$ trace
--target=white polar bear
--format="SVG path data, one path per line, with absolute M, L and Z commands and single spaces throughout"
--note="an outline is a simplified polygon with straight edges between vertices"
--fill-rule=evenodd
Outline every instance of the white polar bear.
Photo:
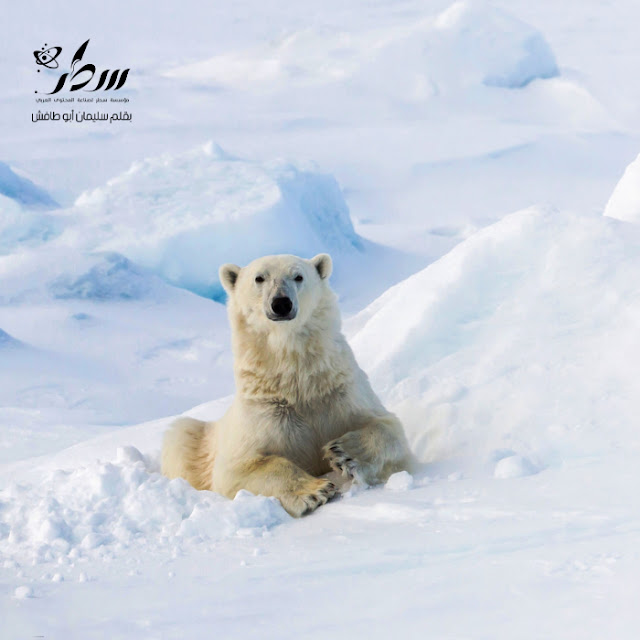
M 409 450 L 401 424 L 378 400 L 340 330 L 340 319 L 336 297 L 327 283 L 333 265 L 329 255 L 321 254 L 310 260 L 288 255 L 267 256 L 254 261 L 244 268 L 229 264 L 220 267 L 220 279 L 228 295 L 228 310 L 232 333 L 236 395 L 227 413 L 218 422 L 204 422 L 189 418 L 179 418 L 165 436 L 162 455 L 162 471 L 168 478 L 182 477 L 198 489 L 212 490 L 232 498 L 240 488 L 258 494 L 277 497 L 289 514 L 298 517 L 315 509 L 336 494 L 337 488 L 328 478 L 319 477 L 332 469 L 361 483 L 373 484 L 385 481 L 393 473 L 408 468 Z

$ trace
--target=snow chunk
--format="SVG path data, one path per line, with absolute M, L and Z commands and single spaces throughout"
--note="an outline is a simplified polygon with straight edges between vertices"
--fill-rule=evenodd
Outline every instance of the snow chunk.
M 7 559 L 40 563 L 56 562 L 61 558 L 94 558 L 115 557 L 131 548 L 178 550 L 190 545 L 240 535 L 257 535 L 291 519 L 275 498 L 255 497 L 243 491 L 232 501 L 210 491 L 197 491 L 182 479 L 171 480 L 147 470 L 142 454 L 133 447 L 124 447 L 119 453 L 117 463 L 98 463 L 69 471 L 57 470 L 44 482 L 32 485 L 12 485 L 3 495 L 0 504 L 0 555 Z
M 513 455 L 500 459 L 495 467 L 494 473 L 494 477 L 502 479 L 518 478 L 535 474 L 539 471 L 537 468 L 528 458 L 518 455 Z
M 204 502 L 196 505 L 189 518 L 183 521 L 179 530 L 179 535 L 214 540 L 238 534 L 245 536 L 262 534 L 266 530 L 281 523 L 289 518 L 278 500 L 272 497 L 256 496 L 244 490 L 238 492 L 234 500 L 216 504 L 216 508 L 212 508 L 212 504 Z
M 145 462 L 145 458 L 141 452 L 135 447 L 129 445 L 125 445 L 127 446 L 118 447 L 116 455 L 116 462 L 121 463 L 128 463 Z
M 14 590 L 14 597 L 17 599 L 24 599 L 33 597 L 33 591 L 31 587 L 25 585 L 18 587 Z
M 640 153 L 637 158 L 627 167 L 622 177 L 616 186 L 605 208 L 604 215 L 624 221 L 640 223 Z
M 148 159 L 133 165 L 128 172 L 108 182 L 106 186 L 80 196 L 75 207 L 86 218 L 86 236 L 92 238 L 94 249 L 119 252 L 136 263 L 154 271 L 171 283 L 209 297 L 218 298 L 223 295 L 217 274 L 220 264 L 227 262 L 246 263 L 259 256 L 271 253 L 292 253 L 310 257 L 321 251 L 339 254 L 361 248 L 361 242 L 353 228 L 347 207 L 337 183 L 333 177 L 283 164 L 261 164 L 235 159 L 210 143 L 185 154 Z
M 408 471 L 401 471 L 391 475 L 384 486 L 385 489 L 393 491 L 406 491 L 412 489 L 414 485 L 414 478 Z

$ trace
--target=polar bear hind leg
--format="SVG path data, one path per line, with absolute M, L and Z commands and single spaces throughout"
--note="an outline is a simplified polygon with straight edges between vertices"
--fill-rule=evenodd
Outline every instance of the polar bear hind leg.
M 165 434 L 162 450 L 162 473 L 170 478 L 180 477 L 186 480 L 195 488 L 201 490 L 210 490 L 212 486 L 213 466 L 215 458 L 215 449 L 213 439 L 215 423 L 205 422 L 187 417 L 182 417 L 173 422 L 170 429 Z

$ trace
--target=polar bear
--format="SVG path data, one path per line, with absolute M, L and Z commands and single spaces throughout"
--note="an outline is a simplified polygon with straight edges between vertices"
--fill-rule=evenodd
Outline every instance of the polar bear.
M 169 478 L 182 477 L 198 489 L 209 489 L 231 498 L 241 489 L 266 496 L 275 496 L 292 516 L 298 517 L 316 509 L 336 494 L 337 486 L 323 475 L 333 470 L 362 484 L 375 484 L 386 480 L 390 474 L 408 468 L 409 450 L 401 424 L 395 416 L 385 409 L 371 388 L 367 377 L 357 364 L 352 351 L 341 332 L 337 300 L 328 283 L 333 264 L 328 254 L 320 254 L 309 260 L 290 255 L 260 257 L 244 268 L 231 264 L 222 265 L 218 276 L 228 295 L 228 312 L 232 333 L 236 395 L 227 413 L 218 422 L 204 422 L 186 417 L 178 419 L 163 438 L 162 471 Z

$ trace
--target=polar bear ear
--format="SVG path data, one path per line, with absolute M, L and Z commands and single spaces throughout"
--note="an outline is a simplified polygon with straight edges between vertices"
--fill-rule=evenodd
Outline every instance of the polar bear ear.
M 332 261 L 331 257 L 327 254 L 319 254 L 311 259 L 311 263 L 313 264 L 317 271 L 321 279 L 325 279 L 329 278 L 332 272 Z
M 241 269 L 242 268 L 234 264 L 229 263 L 221 266 L 219 270 L 219 278 L 222 285 L 227 293 L 231 294 L 235 287 Z

